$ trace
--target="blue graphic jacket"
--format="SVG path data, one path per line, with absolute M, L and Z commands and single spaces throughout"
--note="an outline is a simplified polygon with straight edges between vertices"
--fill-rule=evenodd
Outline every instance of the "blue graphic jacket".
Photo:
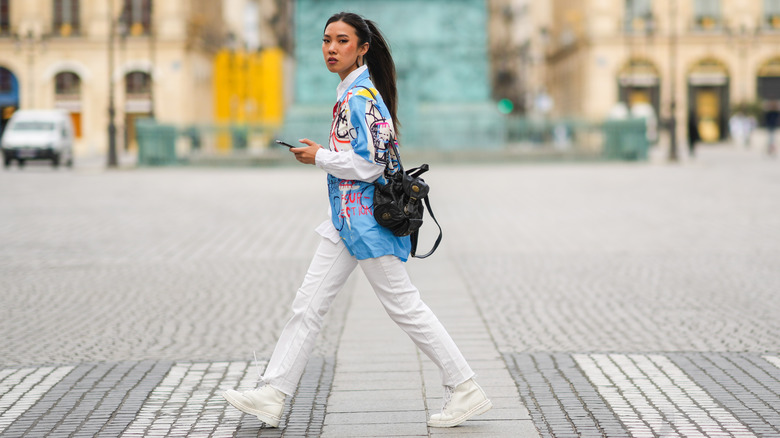
M 334 107 L 332 125 L 329 140 L 329 150 L 335 152 L 350 152 L 374 165 L 374 169 L 382 170 L 390 157 L 388 153 L 389 141 L 394 141 L 394 132 L 391 115 L 381 97 L 371 81 L 368 70 L 364 69 L 342 95 Z M 373 201 L 374 189 L 373 180 L 347 179 L 339 178 L 329 173 L 327 178 L 332 222 L 340 237 L 351 254 L 359 260 L 393 254 L 403 261 L 407 261 L 411 248 L 410 237 L 396 237 L 389 230 L 377 224 L 373 216 Z M 373 98 L 370 92 L 361 86 L 371 89 L 376 99 Z M 378 181 L 384 182 L 384 177 L 380 174 Z

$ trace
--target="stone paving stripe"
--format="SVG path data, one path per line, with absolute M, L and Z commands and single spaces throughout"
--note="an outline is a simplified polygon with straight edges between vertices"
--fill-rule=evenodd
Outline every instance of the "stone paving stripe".
M 728 353 L 677 353 L 668 355 L 670 359 L 698 385 L 714 398 L 741 423 L 746 425 L 752 432 L 761 436 L 780 436 L 780 414 L 776 408 L 780 403 L 780 368 L 776 367 L 756 354 Z
M 764 359 L 772 364 L 777 367 L 780 368 L 780 357 L 774 356 L 763 356 Z
M 517 385 L 521 398 L 528 409 L 530 416 L 542 437 L 556 438 L 562 436 L 613 436 L 628 437 L 629 433 L 612 412 L 588 379 L 569 354 L 565 353 L 507 353 L 503 357 Z
M 662 416 L 664 421 L 661 429 L 668 427 L 684 435 L 690 435 L 684 431 L 709 431 L 720 430 L 719 424 L 694 402 L 691 398 L 657 367 L 651 357 L 640 355 L 631 355 L 627 357 L 622 355 L 614 355 L 613 359 L 637 386 L 645 397 L 658 411 Z M 692 421 L 688 419 L 699 419 Z
M 651 355 L 650 358 L 672 381 L 674 385 L 682 390 L 699 406 L 706 411 L 709 416 L 719 423 L 721 427 L 701 427 L 706 434 L 713 435 L 721 434 L 725 431 L 734 436 L 755 436 L 745 426 L 730 413 L 724 409 L 720 403 L 712 398 L 704 389 L 697 384 L 668 358 L 660 355 Z M 685 412 L 686 415 L 691 415 L 691 412 Z M 697 418 L 692 416 L 692 420 L 696 421 Z
M 81 391 L 73 393 L 75 386 L 94 368 L 94 364 L 83 364 L 76 367 L 61 380 L 34 405 L 13 423 L 5 432 L 9 436 L 18 436 L 29 435 L 36 432 L 35 428 L 41 428 L 40 436 L 51 429 L 67 415 L 75 404 L 83 395 Z M 84 417 L 89 413 L 88 408 L 78 412 Z M 62 401 L 67 398 L 67 402 Z
M 254 369 L 249 362 L 228 362 L 200 363 L 180 362 L 174 364 L 160 384 L 153 390 L 134 420 L 121 435 L 126 437 L 141 436 L 157 436 L 176 435 L 185 436 L 197 430 L 198 434 L 221 436 L 230 435 L 237 429 L 242 413 L 236 410 L 224 410 L 225 403 L 217 389 L 221 384 L 225 388 L 251 389 L 257 377 L 251 373 Z
M 578 354 L 573 356 L 574 359 L 598 391 L 604 400 L 609 404 L 611 408 L 627 428 L 632 436 L 652 436 L 653 433 L 647 423 L 640 418 L 639 414 L 625 398 L 621 395 L 619 385 L 608 377 L 609 374 L 618 374 L 619 370 L 613 366 L 606 369 L 596 363 L 595 358 L 589 355 Z
M 288 399 L 279 428 L 269 428 L 252 415 L 246 415 L 228 405 L 221 395 L 225 389 L 244 391 L 254 389 L 260 380 L 259 373 L 267 363 L 237 362 L 221 362 L 203 363 L 177 362 L 172 366 L 163 380 L 153 389 L 133 420 L 120 436 L 126 437 L 187 436 L 244 437 L 319 436 L 323 426 L 327 397 L 332 385 L 335 360 L 331 358 L 314 357 L 310 359 L 295 395 Z
M 251 380 L 251 373 L 246 369 L 250 366 L 250 362 L 220 362 L 212 365 L 225 370 L 220 385 L 220 392 L 229 389 L 235 389 L 241 391 L 251 389 L 255 386 Z M 209 406 L 213 406 L 215 411 L 220 411 L 221 415 L 214 430 L 214 436 L 229 436 L 236 432 L 238 423 L 243 415 L 241 412 L 235 409 L 224 409 L 225 400 L 221 397 L 209 403 Z
M 0 393 L 5 393 L 13 384 L 9 383 L 5 383 L 5 379 L 10 375 L 15 373 L 19 370 L 11 367 L 7 369 L 0 369 Z M 27 368 L 31 372 L 35 368 Z
M 24 368 L 8 374 L 3 380 L 3 384 L 0 388 L 0 413 L 0 433 L 3 431 L 30 408 L 54 386 L 68 374 L 75 367 L 69 366 L 57 367 Z M 5 389 L 10 386 L 10 390 Z
M 593 354 L 589 355 L 575 355 L 575 359 L 633 435 L 716 436 L 726 433 L 731 436 L 754 436 L 751 431 L 724 408 L 668 358 L 662 355 Z
M 336 360 L 331 357 L 313 357 L 307 366 L 296 394 L 288 400 L 279 429 L 268 428 L 255 418 L 230 408 L 220 395 L 220 390 L 230 388 L 245 390 L 256 387 L 262 367 L 251 362 L 184 362 L 150 361 L 83 364 L 72 367 L 9 368 L 0 370 L 0 421 L 3 426 L 0 435 L 12 437 L 31 436 L 182 436 L 297 437 L 361 433 L 367 425 L 408 424 L 424 424 L 425 414 L 423 407 L 404 413 L 406 420 L 399 423 L 396 413 L 385 409 L 361 415 L 355 412 L 370 412 L 365 406 L 381 407 L 381 403 L 364 398 L 368 391 L 341 389 L 331 398 Z M 545 437 L 584 436 L 626 437 L 631 436 L 732 436 L 737 437 L 780 436 L 780 359 L 776 356 L 745 353 L 680 352 L 661 354 L 580 354 L 536 352 L 502 355 L 539 433 Z M 497 433 L 522 425 L 493 410 L 492 415 L 481 417 L 458 429 L 458 434 Z M 418 364 L 426 380 L 437 380 L 432 366 Z M 357 378 L 370 383 L 379 375 L 369 370 Z M 429 394 L 424 401 L 440 406 L 441 399 Z M 510 397 L 493 397 L 497 408 Z M 326 408 L 330 418 L 324 431 Z M 338 407 L 345 404 L 353 405 L 346 410 Z M 348 372 L 339 381 L 346 382 Z
M 765 361 L 753 355 L 738 355 L 730 354 L 725 356 L 723 360 L 727 359 L 729 364 L 728 369 L 733 370 L 732 375 L 742 382 L 763 405 L 756 403 L 755 410 L 760 413 L 764 421 L 773 427 L 776 434 L 780 435 L 780 413 L 778 409 L 780 405 L 780 374 L 775 367 L 767 366 Z
M 132 420 L 153 387 L 158 384 L 164 374 L 170 367 L 170 362 L 142 361 L 126 361 L 122 362 L 81 364 L 77 366 L 44 395 L 41 399 L 6 430 L 7 436 L 85 436 L 116 437 Z
M 556 387 L 564 391 L 565 397 L 571 401 L 565 405 L 574 411 L 566 414 L 575 425 L 578 433 L 588 436 L 596 434 L 604 434 L 608 432 L 614 434 L 627 434 L 626 430 L 621 425 L 615 414 L 609 411 L 604 401 L 578 366 L 570 354 L 558 353 L 553 355 L 560 377 L 554 376 Z M 575 404 L 575 400 L 579 405 Z

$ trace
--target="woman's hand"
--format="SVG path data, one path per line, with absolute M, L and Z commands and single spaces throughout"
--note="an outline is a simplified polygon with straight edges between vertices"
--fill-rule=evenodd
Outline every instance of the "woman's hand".
M 290 148 L 290 151 L 294 154 L 296 159 L 300 162 L 304 164 L 315 164 L 315 160 L 317 152 L 322 146 L 308 139 L 302 139 L 298 141 L 307 145 L 306 147 L 302 147 Z

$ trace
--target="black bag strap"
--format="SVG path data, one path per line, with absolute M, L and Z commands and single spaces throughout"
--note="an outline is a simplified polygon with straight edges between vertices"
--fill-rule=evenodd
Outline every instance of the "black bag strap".
M 442 228 L 435 217 L 431 207 L 428 195 L 422 198 L 429 214 L 436 224 L 439 230 L 439 234 L 431 250 L 426 254 L 418 256 L 416 253 L 419 234 L 419 230 L 415 231 L 410 235 L 411 249 L 410 255 L 415 258 L 423 259 L 428 257 L 434 253 L 440 244 L 443 237 Z M 405 173 L 404 168 L 402 164 L 400 154 L 395 145 L 395 137 L 389 142 L 399 167 L 398 171 Z M 415 178 L 419 177 L 423 173 L 429 170 L 428 164 L 424 164 L 416 168 L 411 169 L 409 175 Z M 362 85 L 357 85 L 356 87 L 364 88 L 369 92 L 374 100 L 376 100 L 376 96 L 370 88 Z M 391 161 L 388 158 L 385 172 L 388 172 Z
M 427 258 L 435 252 L 441 242 L 443 235 L 441 227 L 435 217 L 430 205 L 429 198 L 427 194 L 423 199 L 427 208 L 427 210 L 439 229 L 439 234 L 431 250 L 427 253 L 423 255 L 418 256 L 416 253 L 418 238 L 419 229 L 411 234 L 410 238 L 412 246 L 410 256 L 421 259 Z

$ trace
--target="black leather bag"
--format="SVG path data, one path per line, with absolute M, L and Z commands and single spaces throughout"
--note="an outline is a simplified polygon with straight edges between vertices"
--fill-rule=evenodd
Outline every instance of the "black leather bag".
M 373 214 L 378 224 L 388 229 L 396 236 L 410 236 L 411 244 L 411 256 L 417 258 L 426 258 L 433 254 L 438 247 L 442 239 L 442 230 L 432 211 L 428 197 L 429 187 L 420 176 L 430 168 L 427 164 L 407 171 L 403 168 L 399 153 L 395 145 L 395 137 L 386 142 L 389 146 L 387 164 L 384 174 L 386 183 L 375 182 Z M 429 214 L 436 224 L 439 230 L 439 234 L 431 250 L 423 255 L 416 255 L 419 230 L 423 223 L 423 216 L 426 206 Z M 376 96 L 370 88 L 360 85 L 359 87 L 366 89 L 376 101 Z M 393 156 L 398 164 L 396 170 L 393 165 Z
M 397 236 L 405 236 L 409 235 L 412 243 L 411 256 L 418 258 L 425 258 L 431 255 L 438 247 L 442 238 L 442 230 L 432 211 L 428 195 L 430 186 L 419 176 L 430 169 L 427 164 L 406 171 L 403 167 L 393 138 L 388 143 L 394 155 L 398 164 L 398 169 L 391 169 L 392 157 L 388 157 L 388 166 L 385 170 L 385 184 L 375 182 L 374 203 L 374 217 L 377 223 L 393 232 Z M 423 223 L 423 215 L 426 208 L 439 229 L 439 234 L 431 250 L 423 255 L 416 255 L 419 230 Z

